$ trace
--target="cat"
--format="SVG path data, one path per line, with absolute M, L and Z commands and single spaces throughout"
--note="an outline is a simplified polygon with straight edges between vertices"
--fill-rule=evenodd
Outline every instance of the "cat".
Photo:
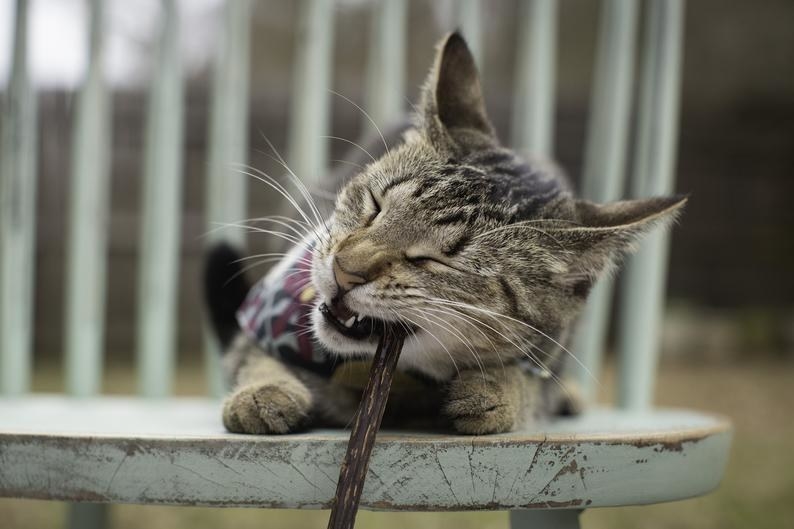
M 345 383 L 355 359 L 371 357 L 386 322 L 396 322 L 409 332 L 397 367 L 407 374 L 405 384 L 395 384 L 384 423 L 399 424 L 424 419 L 433 429 L 442 425 L 462 434 L 486 434 L 512 431 L 575 406 L 560 383 L 563 366 L 572 354 L 563 345 L 596 280 L 611 271 L 642 235 L 655 227 L 672 224 L 688 198 L 680 196 L 627 200 L 603 205 L 575 198 L 562 172 L 550 163 L 530 162 L 500 143 L 486 113 L 479 75 L 465 40 L 456 32 L 441 40 L 412 123 L 390 147 L 384 139 L 384 152 L 346 182 L 337 195 L 334 212 L 328 219 L 306 217 L 315 227 L 266 278 L 249 291 L 233 248 L 219 245 L 209 256 L 206 277 L 210 315 L 225 349 L 224 363 L 233 388 L 223 405 L 223 422 L 228 431 L 255 434 L 283 434 L 318 425 L 348 425 L 358 404 L 360 386 Z

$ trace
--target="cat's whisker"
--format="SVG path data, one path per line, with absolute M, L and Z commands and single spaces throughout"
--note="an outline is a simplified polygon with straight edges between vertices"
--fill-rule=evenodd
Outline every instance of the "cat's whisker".
M 272 262 L 276 262 L 280 260 L 279 258 L 270 258 L 257 261 L 242 268 L 230 277 L 225 283 L 226 284 L 230 283 L 234 279 L 250 270 L 255 268 Z M 297 270 L 293 267 L 288 268 L 284 270 L 286 271 L 296 270 L 305 272 L 305 270 Z
M 417 334 L 416 330 L 403 321 L 402 317 L 392 310 L 395 315 L 403 328 L 413 337 L 414 343 L 416 347 L 416 352 L 423 355 L 426 358 L 430 360 L 431 354 L 427 351 L 421 346 L 421 342 Z
M 542 361 L 527 351 L 516 342 L 500 331 L 477 319 L 473 318 L 482 325 L 488 328 L 502 337 L 532 362 L 536 364 L 538 368 L 548 371 Z M 520 342 L 524 338 L 518 336 L 514 333 L 510 333 Z M 532 343 L 528 342 L 529 347 L 533 347 Z M 507 328 L 504 331 L 509 332 Z
M 392 154 L 381 130 L 372 117 L 359 105 L 349 98 L 340 93 L 333 90 L 334 89 L 328 89 L 331 93 L 343 99 L 352 105 L 360 111 L 364 116 L 373 126 L 379 135 L 381 139 L 385 149 L 388 154 Z
M 406 333 L 406 336 L 412 338 L 418 352 L 423 350 L 421 347 L 421 342 L 420 342 L 415 330 L 410 327 L 403 318 L 394 310 L 389 308 L 385 308 L 396 318 L 396 322 L 400 325 Z M 378 314 L 385 320 L 386 313 L 382 310 L 377 310 Z
M 273 258 L 279 260 L 285 257 L 292 256 L 288 253 L 278 252 L 273 252 L 274 253 L 251 254 L 253 255 L 243 256 L 233 261 L 235 263 L 244 262 L 252 259 L 261 258 Z M 308 265 L 312 264 L 310 260 L 306 258 L 300 257 L 297 261 Z
M 313 254 L 317 254 L 317 250 L 311 247 L 303 240 L 296 238 L 294 235 L 275 230 L 270 230 L 258 227 L 235 223 L 224 223 L 224 226 L 229 227 L 235 227 L 245 229 L 251 232 L 268 234 L 285 240 L 301 247 Z
M 537 366 L 537 368 L 547 373 L 554 383 L 562 389 L 570 399 L 570 393 L 562 381 L 541 359 L 527 351 L 518 344 L 496 329 L 482 322 L 479 322 L 489 328 L 503 337 L 529 360 Z M 526 344 L 536 349 L 548 357 L 553 357 L 530 342 Z M 521 337 L 515 335 L 515 333 L 511 333 L 520 341 L 521 341 Z M 502 364 L 503 373 L 505 371 L 505 367 L 503 363 Z
M 241 173 L 258 180 L 267 185 L 276 191 L 291 204 L 306 222 L 311 225 L 315 225 L 306 214 L 304 210 L 300 206 L 296 198 L 279 182 L 273 177 L 258 168 L 245 164 L 238 164 L 238 171 Z
M 283 227 L 289 230 L 297 236 L 301 240 L 308 238 L 308 234 L 299 230 L 291 224 L 279 219 L 271 217 L 265 217 L 256 220 L 259 222 L 266 223 L 272 223 Z M 253 227 L 258 227 L 255 225 L 250 225 Z
M 490 328 L 507 340 L 522 353 L 522 355 L 532 362 L 541 370 L 547 373 L 554 382 L 568 395 L 568 390 L 557 375 L 539 358 L 535 355 L 525 350 L 519 345 L 508 338 L 507 336 L 495 329 Z M 530 342 L 526 342 L 530 347 L 535 349 L 549 358 L 553 358 L 553 356 Z M 512 331 L 511 333 L 519 342 L 522 338 Z M 504 330 L 509 332 L 509 328 Z M 504 372 L 504 364 L 502 364 L 503 370 Z
M 542 336 L 557 346 L 574 360 L 600 388 L 601 384 L 588 368 L 578 359 L 576 355 L 569 350 L 558 341 L 541 330 L 525 322 L 503 314 L 466 303 L 438 298 L 427 298 L 429 299 L 444 304 L 467 308 L 472 310 L 483 313 L 495 318 L 502 318 L 525 327 Z
M 299 219 L 292 218 L 284 215 L 272 215 L 268 216 L 265 216 L 248 219 L 249 222 L 263 221 L 273 219 L 288 223 L 304 230 L 304 236 L 309 236 L 315 233 L 316 227 L 313 225 Z
M 302 220 L 293 218 L 283 215 L 267 215 L 269 216 L 253 217 L 246 219 L 238 219 L 237 222 L 244 223 L 252 222 L 261 221 L 265 219 L 278 219 L 290 223 L 295 224 L 305 229 L 307 234 L 313 231 L 315 226 Z
M 211 223 L 217 226 L 206 233 L 210 234 L 216 231 L 227 228 L 237 228 L 242 230 L 248 233 L 260 233 L 268 231 L 262 228 L 253 225 L 230 222 L 213 222 Z M 278 232 L 288 236 L 292 237 L 294 235 L 283 232 Z
M 243 221 L 241 222 L 227 223 L 215 222 L 211 223 L 217 225 L 216 227 L 208 231 L 209 234 L 225 228 L 233 227 L 241 229 L 247 232 L 254 232 L 260 227 L 252 221 Z M 262 223 L 271 222 L 274 224 L 278 224 L 288 229 L 301 240 L 309 238 L 309 235 L 292 226 L 268 219 L 261 221 Z
M 289 166 L 284 158 L 266 135 L 261 134 L 264 140 L 268 145 L 275 156 L 277 161 L 286 169 L 306 201 L 310 208 L 312 208 L 315 213 L 316 218 L 318 222 L 324 224 L 324 220 L 312 198 L 309 190 L 303 182 L 294 172 Z
M 541 369 L 548 371 L 548 370 L 541 360 L 533 355 L 503 333 L 487 324 L 484 322 L 474 319 L 482 325 L 490 329 L 503 338 L 537 366 Z M 523 338 L 511 332 L 512 335 L 520 342 Z M 530 341 L 526 344 L 532 347 L 534 346 Z M 538 348 L 543 354 L 548 354 L 543 351 Z M 509 332 L 509 328 L 504 330 Z M 503 370 L 504 368 L 504 364 L 502 364 Z M 501 362 L 501 356 L 499 358 Z
M 482 373 L 483 379 L 485 379 L 485 371 L 484 366 L 478 354 L 477 354 L 472 346 L 471 341 L 450 325 L 439 318 L 435 317 L 423 312 L 419 309 L 405 309 L 428 323 L 437 327 L 456 336 L 461 343 L 469 350 Z
M 366 168 L 361 165 L 347 160 L 339 159 L 332 159 L 331 162 L 342 163 L 356 168 L 362 171 Z
M 309 271 L 304 268 L 299 269 L 295 269 L 288 274 L 284 276 L 285 280 L 290 278 L 298 274 L 305 274 Z M 301 288 L 306 285 L 312 281 L 311 277 L 308 277 L 303 280 L 295 284 L 295 288 Z
M 224 286 L 226 286 L 232 282 L 233 280 L 247 272 L 252 269 L 263 264 L 267 264 L 267 262 L 256 262 L 240 269 L 224 282 Z
M 268 185 L 286 199 L 291 206 L 296 210 L 306 223 L 314 227 L 316 232 L 320 233 L 320 224 L 312 221 L 300 205 L 296 198 L 280 183 L 273 177 L 261 170 L 244 164 L 240 164 L 241 168 L 239 171 Z
M 289 166 L 270 140 L 266 137 L 263 139 L 266 141 L 277 158 L 275 161 L 281 164 L 291 177 L 294 183 L 298 188 L 307 204 L 312 211 L 317 221 L 318 225 L 322 224 L 330 235 L 330 230 L 325 222 L 324 217 L 320 212 L 312 197 L 310 192 L 303 182 L 294 172 Z
M 477 352 L 477 348 L 472 341 L 455 328 L 451 323 L 438 316 L 431 315 L 425 309 L 415 308 L 413 309 L 407 309 L 417 311 L 419 314 L 423 314 L 427 321 L 435 321 L 439 327 L 456 336 L 467 348 L 474 358 L 480 369 L 485 378 L 485 373 L 484 364 L 480 356 Z
M 369 152 L 369 151 L 359 144 L 351 140 L 344 138 L 336 136 L 330 135 L 323 135 L 322 138 L 328 139 L 332 139 L 344 142 L 356 147 L 366 154 L 372 161 L 373 163 L 377 161 Z
M 419 351 L 420 348 L 418 338 L 415 331 L 411 329 L 399 315 L 393 310 L 389 309 L 392 314 L 397 318 L 396 322 L 401 326 L 406 333 L 406 336 L 412 338 Z M 382 315 L 386 315 L 382 311 L 378 311 Z
M 313 188 L 308 188 L 312 196 L 319 199 L 324 201 L 333 203 L 336 199 L 336 193 L 328 190 L 315 187 L 311 187 Z
M 481 323 L 480 321 L 469 317 L 466 315 L 448 308 L 443 308 L 436 306 L 432 307 L 423 307 L 424 310 L 436 312 L 450 316 L 461 320 L 470 326 L 487 340 L 488 340 L 495 352 L 496 352 L 496 348 L 489 336 L 480 329 L 476 324 L 468 320 L 473 320 L 477 323 Z
M 408 104 L 412 109 L 415 115 L 418 116 L 422 113 L 420 111 L 418 108 L 407 96 L 403 96 L 403 100 L 408 103 Z
M 496 346 L 488 335 L 479 328 L 476 324 L 468 320 L 472 319 L 476 322 L 480 323 L 479 321 L 464 314 L 448 308 L 449 307 L 443 308 L 436 306 L 432 307 L 423 307 L 423 310 L 428 311 L 435 312 L 447 315 L 461 321 L 469 326 L 479 333 L 484 338 L 487 340 L 498 359 L 504 372 L 505 365 Z
M 404 315 L 399 314 L 396 312 L 393 313 L 399 318 L 403 318 L 410 323 L 414 325 L 425 332 L 435 340 L 439 343 L 449 357 L 459 377 L 460 375 L 460 371 L 456 362 L 454 358 L 444 343 L 433 333 L 423 326 L 419 324 L 410 318 Z

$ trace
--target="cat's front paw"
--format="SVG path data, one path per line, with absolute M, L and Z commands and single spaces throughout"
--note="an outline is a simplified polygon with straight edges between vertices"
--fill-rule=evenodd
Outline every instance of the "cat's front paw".
M 507 432 L 516 428 L 518 421 L 521 405 L 520 383 L 509 370 L 483 374 L 479 369 L 463 372 L 450 383 L 446 402 L 444 406 L 444 412 L 451 421 L 454 428 L 459 433 L 476 435 Z
M 226 398 L 223 410 L 223 424 L 230 432 L 254 434 L 284 434 L 299 430 L 307 424 L 312 402 L 311 395 L 308 389 L 296 380 L 287 382 L 251 384 L 240 388 Z

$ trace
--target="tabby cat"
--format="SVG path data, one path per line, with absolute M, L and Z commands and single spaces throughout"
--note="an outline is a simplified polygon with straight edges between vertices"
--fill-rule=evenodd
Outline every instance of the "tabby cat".
M 224 360 L 233 388 L 223 407 L 223 423 L 229 431 L 259 434 L 287 433 L 318 424 L 344 426 L 351 421 L 362 387 L 351 382 L 354 360 L 371 356 L 386 322 L 396 322 L 409 333 L 398 365 L 406 378 L 395 386 L 386 419 L 396 426 L 424 418 L 434 428 L 447 426 L 464 435 L 510 431 L 572 407 L 559 381 L 563 365 L 572 355 L 562 346 L 595 281 L 610 270 L 640 236 L 656 226 L 670 224 L 687 200 L 683 197 L 666 197 L 598 204 L 574 198 L 563 175 L 549 163 L 530 162 L 499 143 L 486 112 L 478 74 L 471 54 L 462 36 L 452 33 L 439 44 L 435 63 L 424 86 L 414 122 L 393 145 L 346 182 L 338 194 L 333 214 L 327 220 L 305 217 L 314 224 L 310 234 L 253 290 L 240 278 L 236 254 L 228 247 L 217 247 L 208 260 L 207 279 L 210 315 L 227 350 Z

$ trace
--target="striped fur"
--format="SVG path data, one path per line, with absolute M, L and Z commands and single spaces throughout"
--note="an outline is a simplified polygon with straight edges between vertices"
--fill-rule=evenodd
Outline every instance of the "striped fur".
M 340 189 L 328 232 L 320 233 L 311 276 L 319 294 L 318 305 L 341 300 L 355 313 L 404 324 L 414 331 L 403 349 L 400 366 L 439 381 L 447 396 L 441 410 L 459 432 L 480 434 L 514 429 L 530 418 L 545 415 L 559 407 L 559 376 L 569 353 L 562 347 L 594 281 L 612 267 L 640 236 L 657 224 L 669 224 L 686 199 L 679 197 L 648 199 L 601 205 L 575 199 L 564 175 L 551 163 L 530 161 L 500 144 L 487 117 L 476 68 L 464 40 L 456 33 L 443 40 L 424 90 L 414 125 L 382 156 L 354 176 Z M 337 332 L 315 310 L 314 335 L 339 356 L 374 352 L 377 336 L 355 341 Z M 334 274 L 334 263 L 350 277 L 362 278 L 351 288 L 343 290 Z M 244 380 L 247 394 L 261 381 Z M 253 413 L 244 406 L 241 415 Z

